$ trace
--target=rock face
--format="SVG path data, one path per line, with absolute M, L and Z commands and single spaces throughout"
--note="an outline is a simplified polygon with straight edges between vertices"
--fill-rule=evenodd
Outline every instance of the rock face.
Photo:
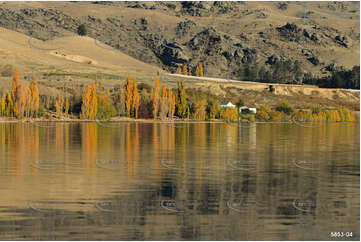
M 316 33 L 311 33 L 305 29 L 303 29 L 299 28 L 296 24 L 292 24 L 288 23 L 286 25 L 279 27 L 276 28 L 279 33 L 281 38 L 288 41 L 303 42 L 309 42 L 311 41 L 315 43 L 318 43 L 318 38 Z
M 351 3 L 334 4 L 326 3 L 312 3 L 306 13 L 300 13 L 292 9 L 301 9 L 298 3 L 281 3 L 271 2 L 259 4 L 248 2 L 165 2 L 89 2 L 81 3 L 73 2 L 19 5 L 3 3 L 0 8 L 0 26 L 21 32 L 34 37 L 44 40 L 76 34 L 76 30 L 80 24 L 86 24 L 88 35 L 142 61 L 175 71 L 178 65 L 187 64 L 193 69 L 200 61 L 204 64 L 204 69 L 207 76 L 230 77 L 236 78 L 240 66 L 246 64 L 273 65 L 280 60 L 298 60 L 304 69 L 320 75 L 320 69 L 324 72 L 331 69 L 324 67 L 334 62 L 339 66 L 343 65 L 339 60 L 321 56 L 322 52 L 328 51 L 331 47 L 335 50 L 349 51 L 350 55 L 356 55 L 355 50 L 359 48 L 359 37 L 357 17 L 359 17 L 359 5 Z M 330 16 L 337 18 L 343 13 L 341 20 L 357 27 L 349 31 L 344 29 L 340 23 L 339 28 L 326 24 L 336 22 L 332 20 L 317 22 Z M 289 22 L 279 21 L 278 14 L 283 14 Z M 318 14 L 317 18 L 312 19 L 313 14 L 312 8 L 317 9 Z M 298 13 L 294 16 L 289 16 L 288 10 Z M 307 15 L 307 25 L 302 17 Z

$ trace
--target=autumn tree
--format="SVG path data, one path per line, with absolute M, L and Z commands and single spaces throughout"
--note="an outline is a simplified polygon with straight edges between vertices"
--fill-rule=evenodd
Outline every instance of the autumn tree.
M 231 121 L 233 120 L 237 120 L 238 118 L 238 112 L 237 108 L 223 108 L 221 111 L 221 112 L 220 116 L 225 120 Z
M 3 98 L 0 98 L 0 116 L 5 116 L 6 105 L 6 101 L 5 97 L 1 97 Z
M 40 100 L 39 96 L 39 92 L 38 88 L 36 84 L 36 80 L 34 76 L 33 75 L 31 83 L 29 84 L 28 93 L 28 110 L 29 116 L 34 117 L 36 118 L 39 107 Z
M 110 90 L 102 87 L 98 86 L 97 93 L 97 115 L 98 119 L 104 120 L 109 119 L 117 114 L 115 107 L 113 105 L 113 101 L 110 94 Z
M 126 94 L 125 98 L 126 110 L 127 116 L 130 117 L 132 108 L 133 100 L 133 82 L 128 75 L 126 82 L 127 80 L 126 89 Z
M 190 117 L 190 112 L 191 114 L 190 109 L 190 108 L 187 104 L 186 107 L 186 119 L 189 119 Z
M 123 84 L 120 84 L 119 89 L 119 93 L 118 91 L 115 97 L 115 102 L 118 113 L 118 114 L 123 115 L 125 112 L 125 90 Z
M 207 102 L 205 98 L 201 97 L 198 97 L 193 104 L 193 111 L 192 118 L 196 120 L 205 120 L 206 118 L 206 113 L 207 115 L 206 108 Z
M 140 98 L 139 93 L 137 87 L 136 80 L 134 80 L 133 87 L 133 107 L 134 117 L 137 118 L 138 118 L 138 112 L 140 104 Z
M 218 117 L 219 115 L 220 110 L 220 106 L 219 102 L 213 99 L 212 99 L 208 101 L 207 112 L 208 110 L 209 116 L 210 119 L 214 119 Z
M 180 118 L 185 118 L 186 116 L 187 107 L 186 94 L 184 87 L 184 80 L 180 81 L 178 81 L 177 98 L 177 105 L 176 103 L 177 111 L 177 116 L 182 117 Z
M 85 90 L 82 96 L 82 109 L 81 107 L 82 112 L 81 116 L 85 119 L 89 119 L 92 120 L 96 118 L 98 106 L 97 91 L 96 92 L 97 86 L 94 82 L 91 87 L 88 85 Z
M 159 79 L 157 78 L 155 82 L 155 88 L 153 92 L 153 116 L 155 120 L 158 116 L 159 104 Z
M 65 99 L 65 113 L 64 113 L 67 118 L 69 114 L 69 99 L 67 96 Z
M 12 81 L 12 85 L 11 94 L 12 98 L 15 99 L 18 86 L 19 86 L 19 72 L 18 68 L 15 68 L 13 77 Z
M 182 70 L 180 66 L 178 66 L 177 69 L 176 74 L 182 74 Z
M 160 117 L 163 121 L 165 119 L 168 113 L 168 105 L 167 90 L 165 82 L 164 84 L 163 82 L 162 87 L 160 102 Z
M 14 104 L 12 98 L 12 97 L 9 91 L 7 89 L 6 93 L 5 102 L 6 107 L 5 108 L 5 116 L 12 117 L 14 114 Z
M 203 75 L 203 67 L 202 62 L 199 62 L 197 66 L 196 67 L 195 75 L 198 76 L 202 77 Z
M 188 75 L 189 73 L 188 74 L 188 69 L 187 64 L 184 64 L 183 67 L 183 73 L 184 75 Z
M 84 119 L 88 119 L 89 107 L 90 106 L 91 90 L 88 84 L 86 88 L 82 95 L 82 104 L 81 111 L 82 109 L 81 117 Z
M 200 76 L 199 72 L 199 68 L 197 64 L 195 72 L 195 76 Z
M 90 105 L 89 108 L 89 115 L 90 116 L 87 118 L 92 120 L 96 118 L 98 109 L 98 101 L 97 88 L 97 84 L 95 83 L 93 83 L 91 89 Z
M 204 75 L 203 64 L 201 61 L 198 65 L 199 69 L 199 76 L 203 77 Z
M 55 106 L 56 108 L 56 112 L 58 117 L 62 117 L 63 116 L 64 104 L 64 98 L 62 94 L 59 94 L 61 95 L 57 95 L 59 96 L 57 97 Z
M 175 97 L 171 89 L 168 92 L 168 116 L 169 118 L 173 118 L 175 110 Z
M 26 97 L 22 87 L 19 83 L 19 73 L 18 68 L 15 68 L 14 75 L 12 81 L 12 90 L 11 92 L 12 100 L 14 103 L 14 115 L 18 118 L 22 118 L 24 114 L 24 110 L 26 103 Z

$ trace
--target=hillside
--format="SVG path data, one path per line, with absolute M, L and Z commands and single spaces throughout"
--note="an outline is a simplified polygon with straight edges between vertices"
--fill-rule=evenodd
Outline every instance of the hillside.
M 200 91 L 216 97 L 220 101 L 236 101 L 242 98 L 246 105 L 258 105 L 267 104 L 273 107 L 286 99 L 295 107 L 308 109 L 317 104 L 323 107 L 334 109 L 343 105 L 353 110 L 359 110 L 360 93 L 339 89 L 321 89 L 314 86 L 284 85 L 277 85 L 274 93 L 268 92 L 268 84 L 240 81 L 230 81 L 230 79 L 241 80 L 236 73 L 239 67 L 245 64 L 255 62 L 268 66 L 282 59 L 296 59 L 300 61 L 304 72 L 311 71 L 318 75 L 329 72 L 322 67 L 331 64 L 348 68 L 359 63 L 359 37 L 350 33 L 357 31 L 358 15 L 357 5 L 350 3 L 335 4 L 325 3 L 306 5 L 318 10 L 320 14 L 340 20 L 343 15 L 343 27 L 338 21 L 327 21 L 312 14 L 308 14 L 308 19 L 296 18 L 304 6 L 294 3 L 287 3 L 287 12 L 275 2 L 227 3 L 216 3 L 210 8 L 205 7 L 212 3 L 196 3 L 162 2 L 115 2 L 92 3 L 78 2 L 1 2 L 0 15 L 0 43 L 0 95 L 10 88 L 13 68 L 19 67 L 22 81 L 27 86 L 32 74 L 37 78 L 41 95 L 58 96 L 61 90 L 66 91 L 66 95 L 80 95 L 82 88 L 95 80 L 101 81 L 104 86 L 117 88 L 129 74 L 140 83 L 148 84 L 147 89 L 150 95 L 150 86 L 154 86 L 156 76 L 169 87 L 176 87 L 176 82 L 184 78 L 186 87 L 193 95 Z M 292 41 L 288 41 L 270 29 L 292 21 L 300 28 L 309 28 L 310 39 L 317 35 L 321 41 L 317 44 L 301 38 L 297 31 L 291 35 Z M 204 62 L 205 78 L 197 78 L 170 74 L 178 64 L 187 63 L 194 66 L 200 61 Z M 328 27 L 322 33 L 329 35 L 331 30 L 346 38 L 343 45 L 334 42 L 328 37 L 323 40 L 319 31 L 316 35 L 313 24 L 317 23 Z M 324 64 L 316 66 L 292 48 L 305 52 L 305 46 L 326 60 Z M 76 34 L 77 28 L 82 23 L 86 24 L 89 34 L 83 37 Z M 230 48 L 240 55 L 227 60 L 222 51 Z M 255 13 L 268 13 L 265 18 L 254 17 Z M 258 33 L 263 29 L 263 36 L 269 37 L 265 43 Z M 187 44 L 189 39 L 193 44 L 191 49 Z M 273 45 L 262 46 L 272 40 Z M 149 37 L 145 42 L 144 35 Z M 237 25 L 240 18 L 242 24 Z
M 56 95 L 58 87 L 67 86 L 75 88 L 96 79 L 111 79 L 115 81 L 123 80 L 129 75 L 134 76 L 145 81 L 150 81 L 156 74 L 160 68 L 142 62 L 110 47 L 89 37 L 81 37 L 77 35 L 62 37 L 47 41 L 42 41 L 8 29 L 0 28 L 0 68 L 1 72 L 0 93 L 4 93 L 4 89 L 10 89 L 13 67 L 17 67 L 21 73 L 23 82 L 28 82 L 33 74 L 40 81 L 42 85 L 41 89 L 45 94 Z M 7 65 L 11 67 L 8 74 L 5 70 Z
M 0 28 L 0 54 L 3 58 L 0 59 L 0 65 L 10 64 L 19 67 L 22 72 L 39 72 L 52 71 L 50 69 L 75 72 L 97 72 L 106 71 L 110 73 L 132 73 L 138 69 L 144 72 L 150 72 L 155 73 L 158 68 L 140 61 L 110 47 L 89 37 L 83 37 L 76 35 L 66 37 L 62 37 L 47 41 L 42 41 L 8 29 Z
M 316 75 L 325 75 L 336 66 L 348 68 L 359 64 L 359 2 L 353 2 L 236 2 L 2 2 L 0 10 L 0 26 L 17 31 L 42 40 L 74 35 L 80 23 L 88 27 L 88 35 L 121 51 L 126 54 L 142 61 L 174 72 L 177 66 L 185 63 L 193 67 L 203 61 L 206 76 L 242 79 L 237 73 L 241 65 L 257 63 L 269 67 L 278 61 L 297 60 L 301 63 L 303 73 L 310 72 Z

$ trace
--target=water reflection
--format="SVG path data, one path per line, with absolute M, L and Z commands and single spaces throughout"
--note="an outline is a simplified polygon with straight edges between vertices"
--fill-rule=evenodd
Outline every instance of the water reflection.
M 346 231 L 353 232 L 352 240 L 359 240 L 359 125 L 326 124 L 317 129 L 307 129 L 289 124 L 257 124 L 255 128 L 248 129 L 217 123 L 192 123 L 180 128 L 148 123 L 124 123 L 119 129 L 109 129 L 93 123 L 58 123 L 54 129 L 44 129 L 30 124 L 0 123 L 0 184 L 0 238 L 11 240 L 19 239 L 40 240 L 251 240 L 331 240 L 330 231 Z

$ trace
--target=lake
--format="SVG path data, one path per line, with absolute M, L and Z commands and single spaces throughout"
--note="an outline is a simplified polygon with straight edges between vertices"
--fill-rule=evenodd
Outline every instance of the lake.
M 261 123 L 239 126 L 222 123 L 187 123 L 177 124 L 124 122 L 108 124 L 91 122 L 83 123 L 0 123 L 0 240 L 360 240 L 360 234 L 360 172 L 360 123 L 330 123 L 311 128 L 289 123 Z

